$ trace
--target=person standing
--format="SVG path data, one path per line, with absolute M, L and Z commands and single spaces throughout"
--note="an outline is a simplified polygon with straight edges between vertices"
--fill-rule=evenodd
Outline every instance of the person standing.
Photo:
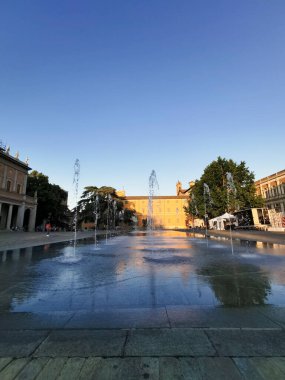
M 51 226 L 50 222 L 47 222 L 45 227 L 47 234 L 46 236 L 49 236 L 51 230 Z

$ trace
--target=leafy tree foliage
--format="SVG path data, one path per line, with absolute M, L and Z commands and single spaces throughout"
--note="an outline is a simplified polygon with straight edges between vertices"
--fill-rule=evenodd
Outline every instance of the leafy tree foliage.
M 27 194 L 33 197 L 36 192 L 37 193 L 38 207 L 37 206 L 36 226 L 40 225 L 46 220 L 50 221 L 52 225 L 60 227 L 67 227 L 68 223 L 68 216 L 69 212 L 68 208 L 66 204 L 67 193 L 57 185 L 49 183 L 49 178 L 42 173 L 37 171 L 33 171 L 28 175 L 27 188 Z
M 125 223 L 129 224 L 134 213 L 130 210 L 124 209 L 124 205 L 123 198 L 118 196 L 115 189 L 112 187 L 107 186 L 103 186 L 99 188 L 95 186 L 89 186 L 85 187 L 80 200 L 78 203 L 78 222 L 94 222 L 95 218 L 95 209 L 97 206 L 97 225 L 101 228 L 105 227 L 112 222 L 113 226 L 118 224 L 119 220 L 123 220 Z
M 261 197 L 255 195 L 254 173 L 249 171 L 244 160 L 237 164 L 231 159 L 228 160 L 224 158 L 219 157 L 206 167 L 203 174 L 200 179 L 196 181 L 191 193 L 189 203 L 186 212 L 192 215 L 196 215 L 202 219 L 205 215 L 205 208 L 209 218 L 215 217 L 227 212 L 231 213 L 238 210 L 253 207 L 262 207 L 264 203 Z M 229 188 L 228 184 L 227 173 L 232 173 L 233 181 L 234 188 Z M 204 184 L 208 184 L 210 191 L 210 197 L 205 192 Z

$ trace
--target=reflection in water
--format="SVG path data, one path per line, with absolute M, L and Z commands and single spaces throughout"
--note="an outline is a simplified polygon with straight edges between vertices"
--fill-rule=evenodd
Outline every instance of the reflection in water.
M 222 304 L 228 306 L 260 305 L 266 303 L 285 305 L 285 261 L 284 248 L 254 244 L 249 246 L 244 243 L 235 242 L 235 256 L 231 255 L 228 242 L 223 240 L 210 239 L 208 250 L 205 240 L 182 232 L 166 231 L 154 231 L 151 239 L 147 233 L 135 233 L 113 238 L 113 245 L 103 245 L 100 251 L 94 251 L 94 240 L 78 241 L 77 252 L 78 262 L 72 262 L 69 257 L 73 248 L 72 243 L 48 244 L 44 246 L 0 252 L 0 299 L 1 311 L 7 310 L 33 312 L 93 310 L 100 308 L 108 308 L 157 307 L 169 305 L 189 305 L 214 307 Z
M 267 275 L 263 272 L 261 272 L 257 266 L 250 264 L 243 264 L 236 261 L 232 263 L 219 263 L 219 265 L 210 265 L 198 270 L 198 273 L 206 278 L 207 282 L 211 285 L 217 299 L 224 305 L 233 307 L 238 306 L 263 305 L 271 291 L 271 287 Z

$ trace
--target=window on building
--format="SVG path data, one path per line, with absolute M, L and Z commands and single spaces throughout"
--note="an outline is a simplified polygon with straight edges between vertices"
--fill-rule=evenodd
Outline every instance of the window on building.
M 17 184 L 17 193 L 20 194 L 21 190 L 21 185 L 19 184 Z
M 7 181 L 7 191 L 11 191 L 11 181 Z

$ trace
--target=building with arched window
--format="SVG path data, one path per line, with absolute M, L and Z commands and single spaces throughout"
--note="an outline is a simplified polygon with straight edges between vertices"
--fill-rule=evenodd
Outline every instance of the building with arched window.
M 37 210 L 37 201 L 36 197 L 31 197 L 26 195 L 26 191 L 28 172 L 31 169 L 28 165 L 28 159 L 26 162 L 20 161 L 18 152 L 14 157 L 10 155 L 10 147 L 6 148 L 0 147 L 0 230 L 20 229 L 24 229 L 28 231 L 34 231 L 35 227 L 36 214 Z

